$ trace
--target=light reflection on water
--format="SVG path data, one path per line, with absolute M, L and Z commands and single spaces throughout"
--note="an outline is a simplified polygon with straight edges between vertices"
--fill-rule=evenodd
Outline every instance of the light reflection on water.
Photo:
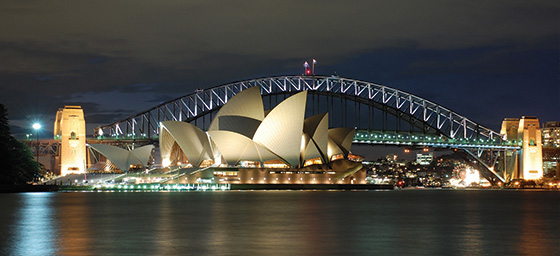
M 17 216 L 16 223 L 9 232 L 14 235 L 8 242 L 13 245 L 11 254 L 16 255 L 55 255 L 57 246 L 53 246 L 57 241 L 57 230 L 56 219 L 52 218 L 55 214 L 52 204 L 52 198 L 57 195 L 50 193 L 29 193 L 22 196 L 21 200 L 22 205 L 16 210 L 14 215 Z
M 257 191 L 150 193 L 32 193 L 0 195 L 0 201 L 4 208 L 0 214 L 1 255 L 404 255 L 557 255 L 559 244 L 560 193 L 549 191 L 453 191 L 423 190 L 417 191 Z

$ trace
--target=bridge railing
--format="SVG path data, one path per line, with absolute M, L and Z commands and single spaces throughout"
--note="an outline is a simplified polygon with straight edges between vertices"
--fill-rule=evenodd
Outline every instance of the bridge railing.
M 448 148 L 465 148 L 488 149 L 505 149 L 509 150 L 514 149 L 519 149 L 520 145 L 517 143 L 493 139 L 460 138 L 454 139 L 441 135 L 432 135 L 428 134 L 386 131 L 379 131 L 357 130 L 353 139 L 353 143 L 358 144 L 370 144 L 374 145 L 378 144 L 383 145 L 391 145 L 409 147 L 425 147 Z

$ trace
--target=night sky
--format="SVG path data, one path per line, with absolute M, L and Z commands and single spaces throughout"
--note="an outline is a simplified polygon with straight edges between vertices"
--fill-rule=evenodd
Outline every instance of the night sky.
M 497 132 L 504 117 L 537 116 L 542 122 L 560 120 L 560 1 L 529 1 L 525 0 L 487 1 L 313 1 L 194 1 L 124 1 L 39 1 L 0 1 L 0 102 L 8 107 L 13 133 L 18 137 L 26 134 L 35 120 L 45 124 L 45 137 L 51 137 L 56 110 L 67 105 L 81 105 L 85 111 L 89 135 L 97 125 L 109 124 L 168 100 L 188 94 L 199 88 L 207 88 L 234 81 L 278 75 L 297 75 L 303 73 L 303 61 L 317 60 L 316 73 L 326 75 L 336 73 L 342 77 L 374 82 L 415 94 L 447 107 Z

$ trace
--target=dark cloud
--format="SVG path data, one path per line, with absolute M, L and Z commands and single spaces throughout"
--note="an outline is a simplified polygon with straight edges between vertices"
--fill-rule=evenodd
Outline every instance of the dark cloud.
M 26 120 L 46 116 L 54 116 L 55 110 L 70 102 L 80 103 L 95 122 L 109 123 L 116 118 L 142 111 L 160 102 L 188 94 L 198 88 L 206 88 L 238 80 L 282 74 L 300 74 L 303 60 L 319 59 L 318 72 L 325 74 L 336 72 L 342 76 L 380 83 L 414 93 L 449 107 L 489 126 L 496 125 L 505 115 L 518 116 L 530 112 L 545 119 L 560 119 L 546 102 L 559 103 L 558 56 L 560 3 L 556 1 L 535 1 L 513 0 L 456 2 L 435 0 L 421 1 L 217 1 L 91 1 L 63 1 L 3 1 L 0 6 L 0 102 L 8 106 L 13 123 L 24 126 Z M 518 92 L 526 89 L 528 84 L 535 89 L 534 95 L 539 101 L 524 101 Z

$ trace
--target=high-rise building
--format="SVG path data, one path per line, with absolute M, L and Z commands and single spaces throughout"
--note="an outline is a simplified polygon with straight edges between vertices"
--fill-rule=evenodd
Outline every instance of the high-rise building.
M 84 114 L 82 108 L 79 106 L 66 106 L 57 110 L 56 119 L 54 125 L 54 133 L 55 139 L 61 139 L 60 158 L 60 169 L 61 175 L 65 175 L 73 173 L 84 173 L 86 170 L 86 132 Z
M 560 177 L 560 122 L 556 121 L 546 122 L 543 126 L 542 131 L 543 153 L 543 171 L 547 177 L 554 177 L 552 176 Z
M 542 142 L 543 146 L 548 147 L 560 147 L 560 122 L 556 121 L 551 121 L 553 122 L 546 122 L 543 127 L 542 130 Z

